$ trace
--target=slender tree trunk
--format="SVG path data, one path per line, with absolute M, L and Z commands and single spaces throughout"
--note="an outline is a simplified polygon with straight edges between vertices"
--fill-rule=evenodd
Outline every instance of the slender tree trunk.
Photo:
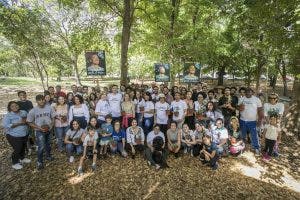
M 174 33 L 174 28 L 176 17 L 176 6 L 177 0 L 171 0 L 172 10 L 170 18 L 170 23 L 169 40 L 173 42 L 172 43 L 170 46 L 170 51 L 169 49 L 170 54 L 169 56 L 170 62 L 172 66 L 171 71 L 171 87 L 175 85 L 175 79 L 176 71 L 177 71 L 175 67 L 174 49 L 175 48 L 173 43 Z
M 288 95 L 287 80 L 286 78 L 287 74 L 286 70 L 286 66 L 285 62 L 283 62 L 282 69 L 282 73 L 283 87 L 283 96 L 287 96 Z
M 38 60 L 38 58 L 35 52 L 32 50 L 32 54 L 34 59 L 35 65 L 38 71 L 38 73 L 40 77 L 42 84 L 44 90 L 46 90 L 46 87 L 44 81 L 45 80 L 42 69 L 41 70 L 40 64 Z
M 219 66 L 218 77 L 218 85 L 223 85 L 224 83 L 225 68 L 225 67 L 224 63 L 223 65 Z
M 75 54 L 75 52 L 72 56 L 71 61 L 73 65 L 73 69 L 75 73 L 74 76 L 75 74 L 76 84 L 78 85 L 82 85 L 81 82 L 80 75 L 78 69 L 78 55 Z
M 49 75 L 47 70 L 45 66 L 41 60 L 39 59 L 41 65 L 44 72 L 45 72 L 46 80 L 46 85 L 48 89 L 49 86 Z
M 121 84 L 123 84 L 127 85 L 128 83 L 128 50 L 130 39 L 130 35 L 131 27 L 133 19 L 133 7 L 132 0 L 123 0 L 124 7 L 123 20 L 122 30 L 121 45 Z
M 265 64 L 263 55 L 261 50 L 258 50 L 257 64 L 256 75 L 256 92 L 260 91 L 259 90 L 260 82 L 260 78 L 262 74 L 262 70 L 264 65 Z

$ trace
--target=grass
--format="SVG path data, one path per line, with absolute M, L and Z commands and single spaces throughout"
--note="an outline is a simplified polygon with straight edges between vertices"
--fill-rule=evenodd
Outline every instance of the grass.
M 1 77 L 0 80 L 0 86 L 10 86 L 12 85 L 17 86 L 32 85 L 36 84 L 40 84 L 40 81 L 37 79 L 22 77 Z

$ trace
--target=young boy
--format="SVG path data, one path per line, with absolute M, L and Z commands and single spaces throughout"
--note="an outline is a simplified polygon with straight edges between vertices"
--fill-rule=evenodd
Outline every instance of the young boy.
M 274 147 L 276 143 L 276 142 L 280 143 L 281 137 L 280 131 L 281 131 L 280 127 L 278 127 L 278 115 L 276 114 L 274 114 L 270 116 L 269 120 L 269 124 L 266 125 L 264 131 L 265 142 L 265 146 L 263 160 L 267 162 L 271 160 L 271 155 L 272 157 Z
M 200 160 L 201 160 L 203 164 L 209 163 L 210 167 L 214 170 L 215 170 L 218 168 L 218 164 L 217 162 L 219 158 L 219 156 L 217 152 L 217 145 L 213 142 L 212 141 L 211 136 L 207 135 L 206 134 L 203 138 L 204 147 L 203 148 L 200 152 Z
M 106 123 L 102 124 L 101 127 L 100 148 L 100 155 L 104 155 L 106 158 L 107 154 L 107 147 L 111 140 L 111 136 L 113 132 L 112 119 L 112 115 L 108 114 L 110 115 L 106 115 L 105 119 Z
M 31 109 L 27 117 L 27 121 L 32 128 L 34 128 L 36 136 L 37 144 L 38 148 L 38 152 L 37 169 L 39 170 L 43 169 L 44 165 L 43 164 L 43 159 L 44 151 L 46 151 L 46 159 L 52 162 L 53 158 L 51 155 L 51 129 L 53 128 L 55 113 L 54 109 L 49 105 L 45 105 L 45 99 L 43 95 L 40 94 L 36 96 L 37 107 L 36 105 L 32 110 Z
M 88 134 L 85 136 L 83 144 L 84 148 L 83 155 L 80 160 L 80 165 L 79 163 L 78 172 L 80 176 L 81 174 L 82 176 L 83 172 L 82 166 L 85 159 L 91 157 L 93 158 L 92 168 L 93 172 L 96 168 L 97 152 L 96 147 L 97 145 L 98 135 L 95 128 L 90 126 L 87 128 Z

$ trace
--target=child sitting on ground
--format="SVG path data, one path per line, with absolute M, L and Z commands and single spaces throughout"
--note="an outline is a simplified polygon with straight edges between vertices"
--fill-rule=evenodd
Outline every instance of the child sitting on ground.
M 204 164 L 209 164 L 212 169 L 215 170 L 218 168 L 218 164 L 217 162 L 219 158 L 219 156 L 217 150 L 217 145 L 213 142 L 211 136 L 207 135 L 206 134 L 203 138 L 203 142 L 204 144 L 203 148 L 200 152 L 200 161 Z
M 111 136 L 113 132 L 112 120 L 112 116 L 110 114 L 105 117 L 105 120 L 107 122 L 101 125 L 101 129 L 100 134 L 101 132 L 100 141 L 100 156 L 102 156 L 102 154 L 105 158 L 107 155 L 107 148 L 109 144 L 111 141 Z
M 281 136 L 280 132 L 281 130 L 278 124 L 277 119 L 278 121 L 278 115 L 276 114 L 274 114 L 270 116 L 269 120 L 269 124 L 266 125 L 264 130 L 265 146 L 263 158 L 263 160 L 267 162 L 271 160 L 271 155 L 272 157 L 274 147 L 277 141 L 277 143 L 280 143 L 281 141 Z
M 230 143 L 229 152 L 233 155 L 238 155 L 242 153 L 245 147 L 245 145 L 242 139 L 242 137 L 241 133 L 239 129 L 239 121 L 237 117 L 233 116 L 230 120 L 231 127 L 229 131 L 229 145 Z
M 93 159 L 92 168 L 93 172 L 96 168 L 97 152 L 97 150 L 96 149 L 98 136 L 95 128 L 93 127 L 88 127 L 87 130 L 88 134 L 85 136 L 83 144 L 84 147 L 83 156 L 81 157 L 78 169 L 79 176 L 83 174 L 83 168 L 82 170 L 83 163 L 86 158 L 91 158 Z

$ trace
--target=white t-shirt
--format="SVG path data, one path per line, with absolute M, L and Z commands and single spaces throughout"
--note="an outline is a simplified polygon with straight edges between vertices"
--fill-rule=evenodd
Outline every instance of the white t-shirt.
M 157 124 L 167 124 L 168 122 L 168 116 L 165 111 L 170 109 L 170 105 L 166 102 L 162 103 L 160 102 L 156 102 L 155 107 L 156 112 L 156 116 Z
M 147 138 L 147 143 L 151 143 L 149 144 L 153 145 L 153 141 L 155 137 L 159 136 L 162 137 L 164 142 L 165 142 L 165 136 L 164 135 L 161 131 L 157 134 L 155 134 L 154 131 L 152 131 L 148 133 Z
M 228 130 L 224 127 L 223 127 L 219 129 L 215 126 L 212 129 L 212 141 L 216 143 L 217 144 L 219 144 L 221 140 L 225 140 L 223 139 L 227 140 L 229 137 Z
M 108 101 L 104 100 L 102 100 L 100 99 L 96 105 L 95 112 L 100 113 L 100 115 L 98 117 L 99 120 L 105 121 L 105 116 L 109 114 L 111 114 L 112 110 L 111 112 L 111 108 Z
M 84 139 L 83 146 L 93 146 L 95 141 L 97 141 L 98 137 L 98 135 L 96 132 L 92 138 L 89 134 L 86 135 Z
M 112 117 L 120 117 L 121 115 L 121 108 L 122 94 L 118 93 L 116 94 L 110 93 L 107 95 L 110 107 L 112 112 L 111 111 Z
M 143 98 L 140 100 L 136 99 L 135 98 L 133 102 L 134 104 L 136 109 L 136 113 L 140 113 L 140 107 L 145 107 L 145 100 Z
M 257 119 L 257 114 L 258 108 L 262 107 L 262 104 L 260 99 L 255 96 L 252 95 L 251 98 L 244 97 L 239 99 L 239 101 L 238 105 L 244 104 L 245 105 L 245 109 L 244 110 L 240 112 L 240 119 L 244 121 L 256 121 Z
M 265 138 L 268 139 L 273 140 L 277 140 L 279 131 L 280 131 L 280 128 L 276 127 L 272 125 L 268 124 L 265 128 L 266 128 L 266 133 Z
M 185 101 L 181 100 L 178 101 L 174 100 L 176 101 L 172 101 L 171 105 L 171 109 L 172 109 L 174 113 L 175 111 L 179 112 L 178 116 L 175 116 L 173 113 L 173 120 L 176 121 L 182 119 L 183 119 L 184 111 L 185 110 L 187 109 L 187 105 Z
M 154 105 L 152 101 L 146 101 L 145 104 L 145 110 L 143 111 L 147 112 L 146 111 L 154 110 Z M 147 113 L 144 113 L 144 117 L 146 118 L 153 117 L 153 114 Z
M 269 103 L 265 103 L 264 106 L 264 116 L 267 117 L 269 112 L 275 112 L 282 116 L 284 112 L 284 104 L 282 103 L 277 103 L 274 105 L 273 105 Z

